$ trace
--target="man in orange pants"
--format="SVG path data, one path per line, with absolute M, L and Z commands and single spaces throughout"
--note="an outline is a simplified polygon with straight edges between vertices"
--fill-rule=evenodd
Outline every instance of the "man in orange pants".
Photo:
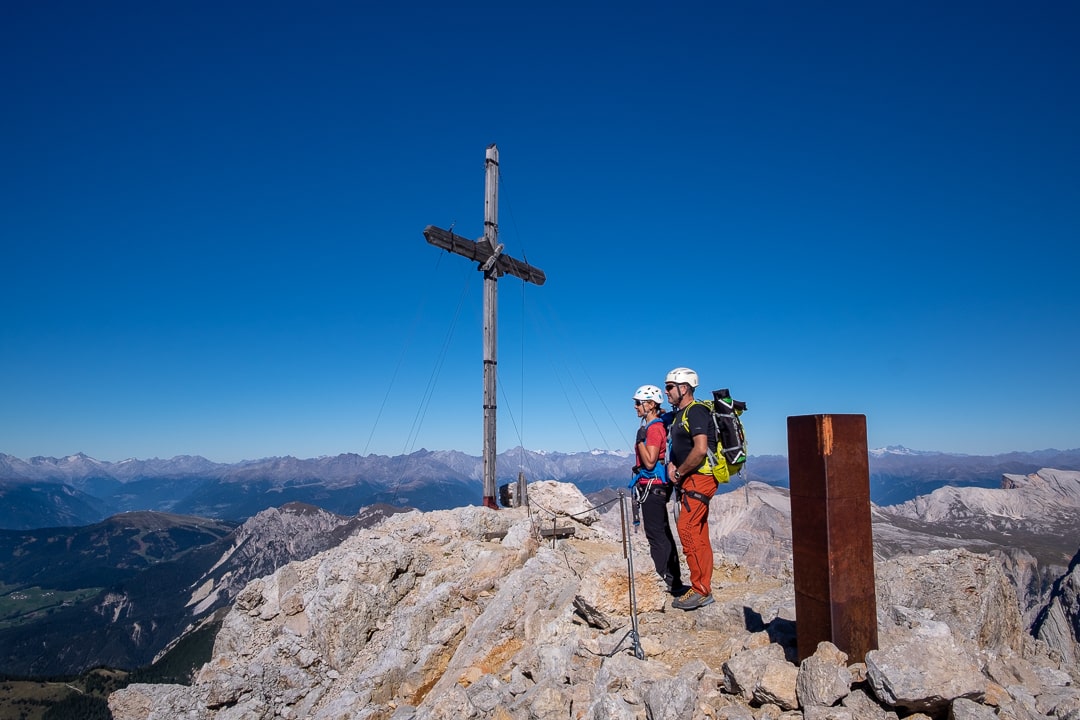
M 713 556 L 708 525 L 709 503 L 718 488 L 714 475 L 700 472 L 707 456 L 708 449 L 716 444 L 715 431 L 708 406 L 694 400 L 694 392 L 698 384 L 698 375 L 690 368 L 677 368 L 668 373 L 665 384 L 668 399 L 674 409 L 670 433 L 670 451 L 668 475 L 674 484 L 681 507 L 677 527 L 690 574 L 691 590 L 672 602 L 672 607 L 684 610 L 693 610 L 715 602 L 711 590 Z

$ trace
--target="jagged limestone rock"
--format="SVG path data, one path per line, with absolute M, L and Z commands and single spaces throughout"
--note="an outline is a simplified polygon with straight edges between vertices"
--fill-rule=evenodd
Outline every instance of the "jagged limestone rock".
M 716 720 L 755 720 L 753 713 L 749 708 L 743 705 L 730 704 L 720 707 L 715 710 L 715 716 Z
M 783 710 L 793 710 L 799 707 L 797 696 L 797 687 L 798 668 L 786 660 L 775 660 L 768 662 L 753 692 L 753 701 L 760 704 L 765 703 L 775 704 Z
M 799 668 L 797 683 L 797 694 L 799 705 L 804 708 L 819 706 L 830 707 L 850 693 L 852 682 L 852 676 L 846 666 L 847 655 L 830 642 L 824 640 L 818 644 L 814 654 L 804 659 Z
M 1050 667 L 1040 666 L 1035 666 L 1034 670 L 1040 681 L 1043 686 L 1049 688 L 1056 688 L 1068 686 L 1073 682 L 1071 676 L 1065 671 Z
M 1031 553 L 1019 547 L 1005 547 L 988 550 L 987 553 L 997 558 L 1017 593 L 1021 614 L 1024 621 L 1024 626 L 1030 628 L 1035 621 L 1038 612 L 1046 603 L 1048 594 L 1051 590 L 1055 580 L 1067 571 L 1067 565 L 1061 563 L 1041 562 Z
M 841 704 L 852 711 L 852 715 L 859 720 L 886 720 L 887 712 L 878 702 L 861 689 L 857 688 L 852 690 L 849 694 L 842 699 Z
M 888 706 L 935 715 L 944 711 L 952 700 L 960 697 L 981 700 L 985 693 L 987 680 L 982 674 L 975 657 L 964 647 L 955 641 L 949 628 L 941 622 L 914 628 L 912 634 L 885 648 L 868 652 L 866 658 L 869 684 L 877 698 Z
M 592 569 L 582 578 L 580 594 L 584 601 L 606 615 L 629 615 L 629 574 L 626 560 L 620 555 L 615 557 L 606 557 L 598 561 Z M 672 599 L 657 576 L 648 555 L 643 552 L 643 557 L 638 556 L 641 561 L 633 568 L 638 612 L 661 612 Z
M 582 597 L 579 595 L 574 597 L 574 604 L 575 610 L 591 627 L 603 630 L 609 629 L 612 626 L 603 613 L 591 605 Z
M 961 547 L 998 557 L 1016 590 L 1025 627 L 1032 627 L 1040 609 L 1046 605 L 1052 584 L 1067 571 L 1068 560 L 1076 551 L 1077 531 L 1080 527 L 1080 472 L 1043 469 L 1031 475 L 1004 475 L 1000 489 L 972 487 L 943 487 L 902 504 L 874 509 L 875 551 L 880 559 L 902 552 L 915 554 L 936 548 Z M 922 530 L 912 528 L 909 521 L 915 521 Z
M 775 643 L 763 647 L 746 650 L 736 655 L 723 665 L 725 688 L 730 693 L 740 695 L 746 702 L 773 703 L 785 710 L 790 710 L 798 707 L 796 688 L 798 669 L 785 659 L 783 648 Z
M 1041 688 L 1042 683 L 1034 667 L 1028 661 L 1021 657 L 1005 655 L 991 657 L 986 664 L 984 670 L 987 677 L 1003 687 L 1014 685 L 1033 688 Z
M 778 720 L 784 712 L 777 706 L 770 703 L 767 703 L 754 710 L 754 720 Z
M 529 503 L 543 520 L 554 518 L 567 518 L 583 525 L 589 526 L 599 521 L 600 515 L 574 485 L 553 481 L 539 481 L 528 484 Z
M 776 645 L 767 645 L 763 647 L 748 649 L 739 653 L 723 664 L 724 688 L 727 693 L 741 696 L 744 701 L 749 702 L 753 699 L 753 692 L 760 678 L 764 673 L 766 665 L 771 661 L 784 660 L 782 648 Z
M 110 695 L 108 702 L 115 718 L 143 718 L 147 720 L 196 720 L 201 717 L 200 711 L 202 706 L 187 686 L 169 685 L 133 684 L 124 688 L 123 692 L 115 692 Z
M 948 716 L 949 720 L 996 720 L 997 715 L 993 709 L 965 698 L 958 698 L 951 703 Z
M 851 709 L 844 707 L 831 707 L 818 705 L 809 707 L 804 709 L 803 714 L 804 720 L 864 720 L 864 718 L 856 715 Z
M 1034 708 L 1020 701 L 1014 701 L 1000 707 L 997 714 L 998 720 L 1049 720 L 1048 716 L 1043 715 L 1037 712 Z
M 1071 561 L 1070 570 L 1055 582 L 1045 607 L 1040 610 L 1033 627 L 1035 636 L 1060 653 L 1065 667 L 1080 668 L 1080 552 Z
M 913 608 L 934 608 L 934 620 L 947 623 L 956 635 L 974 642 L 978 647 L 996 651 L 1006 649 L 1018 654 L 1023 652 L 1025 635 L 1015 592 L 1005 576 L 1000 564 L 996 559 L 964 550 L 946 550 L 919 556 L 901 556 L 876 566 L 877 605 L 880 625 L 891 625 L 889 621 L 880 617 L 882 613 L 889 613 L 894 606 Z
M 798 711 L 798 669 L 786 659 L 792 649 L 794 586 L 720 558 L 714 574 L 714 604 L 687 614 L 641 600 L 648 592 L 650 568 L 638 578 L 639 628 L 646 661 L 633 657 L 626 563 L 620 538 L 603 520 L 569 539 L 537 543 L 529 508 L 496 511 L 479 507 L 392 516 L 376 528 L 362 530 L 338 547 L 250 583 L 238 597 L 218 637 L 213 657 L 190 686 L 132 686 L 109 697 L 116 720 L 428 720 L 429 718 L 475 718 L 479 720 L 569 717 L 646 719 L 647 717 L 739 718 L 740 720 L 796 720 L 821 712 L 860 720 L 897 720 L 858 689 L 844 698 L 844 706 Z M 969 587 L 933 587 L 924 599 L 911 589 L 925 586 L 923 575 L 946 577 L 945 562 L 957 562 L 958 577 L 968 577 L 979 562 L 960 555 L 884 562 L 883 574 L 910 584 L 896 592 L 909 604 L 888 606 L 881 615 L 884 648 L 917 641 L 930 645 L 950 639 L 958 657 L 1000 658 L 1002 669 L 1016 655 L 1005 642 L 992 651 L 980 646 L 982 617 L 961 622 L 956 611 L 982 607 L 968 596 Z M 1050 696 L 1048 681 L 1060 681 L 1063 674 L 1037 652 L 1027 658 L 1027 674 L 1039 680 L 1027 697 L 1013 685 L 998 686 L 1002 716 L 1039 715 L 1036 703 L 1068 711 L 1069 697 Z M 928 648 L 910 643 L 881 677 L 904 678 L 921 671 Z M 583 622 L 574 607 L 575 597 L 601 598 L 610 629 L 594 628 Z M 933 665 L 945 684 L 971 678 L 956 657 Z M 926 703 L 943 693 L 929 686 L 911 702 Z M 630 538 L 636 553 L 644 537 Z M 839 654 L 832 660 L 838 670 L 845 665 Z M 974 671 L 988 689 L 990 680 Z
M 629 655 L 617 655 L 605 660 L 596 676 L 595 687 L 601 695 L 616 696 L 622 701 L 609 706 L 602 698 L 592 703 L 595 710 L 620 708 L 622 712 L 631 711 L 630 717 L 645 717 L 668 720 L 690 717 L 697 701 L 696 671 L 691 671 L 688 676 L 675 675 L 658 663 L 643 662 Z
M 856 663 L 851 663 L 846 667 L 851 675 L 853 683 L 861 683 L 866 681 L 866 667 L 864 662 L 858 662 Z
M 1039 712 L 1059 718 L 1064 718 L 1071 715 L 1076 718 L 1080 718 L 1080 689 L 1073 687 L 1056 687 L 1039 695 L 1036 699 L 1036 708 Z

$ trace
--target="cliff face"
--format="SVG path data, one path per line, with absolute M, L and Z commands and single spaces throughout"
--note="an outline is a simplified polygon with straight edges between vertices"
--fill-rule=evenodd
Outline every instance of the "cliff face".
M 739 520 L 720 519 L 730 545 L 717 554 L 713 605 L 688 613 L 674 611 L 651 567 L 643 533 L 630 534 L 638 626 L 635 635 L 627 559 L 623 554 L 618 511 L 552 519 L 563 508 L 585 507 L 579 492 L 570 485 L 539 483 L 529 486 L 533 508 L 495 511 L 477 507 L 393 516 L 310 559 L 289 564 L 249 584 L 237 597 L 217 639 L 213 657 L 199 672 L 192 686 L 132 685 L 109 699 L 116 720 L 444 718 L 894 718 L 915 710 L 939 717 L 973 707 L 1013 718 L 1071 717 L 1080 710 L 1074 667 L 1052 660 L 1045 645 L 1025 636 L 1016 602 L 998 562 L 960 549 L 878 563 L 880 649 L 852 659 L 825 643 L 798 668 L 790 662 L 794 654 L 794 590 L 782 561 L 749 542 L 755 531 L 775 532 L 775 512 L 783 513 L 783 502 L 752 487 L 736 499 Z M 539 538 L 540 529 L 573 526 L 573 537 L 553 541 Z
M 997 556 L 1015 586 L 1026 626 L 1033 631 L 1035 624 L 1050 602 L 1058 579 L 1067 574 L 1080 537 L 1080 472 L 1049 469 L 1043 469 L 1029 475 L 1004 474 L 1000 488 L 944 487 L 899 505 L 876 508 L 874 529 L 875 549 L 882 558 L 901 552 L 925 553 L 932 548 L 963 547 Z M 1059 633 L 1050 633 L 1046 639 L 1065 648 L 1064 637 Z
M 1080 666 L 1080 551 L 1071 562 L 1069 571 L 1055 582 L 1047 602 L 1038 615 L 1032 629 L 1035 636 L 1060 652 L 1064 663 L 1075 667 Z

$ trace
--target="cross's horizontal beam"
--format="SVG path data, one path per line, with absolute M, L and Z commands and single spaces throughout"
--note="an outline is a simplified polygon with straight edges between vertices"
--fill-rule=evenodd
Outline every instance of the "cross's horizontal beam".
M 487 241 L 473 241 L 437 227 L 428 225 L 423 232 L 428 243 L 478 262 L 481 266 L 491 258 L 494 253 Z M 528 264 L 505 255 L 499 255 L 495 263 L 495 268 L 502 274 L 508 274 L 538 285 L 543 285 L 546 280 L 546 276 L 543 271 Z

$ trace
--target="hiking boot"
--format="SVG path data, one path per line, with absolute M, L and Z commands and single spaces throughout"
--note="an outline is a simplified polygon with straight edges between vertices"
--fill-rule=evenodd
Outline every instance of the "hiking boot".
M 686 611 L 697 609 L 713 603 L 715 598 L 711 595 L 703 595 L 692 589 L 682 596 L 672 601 L 672 607 Z

